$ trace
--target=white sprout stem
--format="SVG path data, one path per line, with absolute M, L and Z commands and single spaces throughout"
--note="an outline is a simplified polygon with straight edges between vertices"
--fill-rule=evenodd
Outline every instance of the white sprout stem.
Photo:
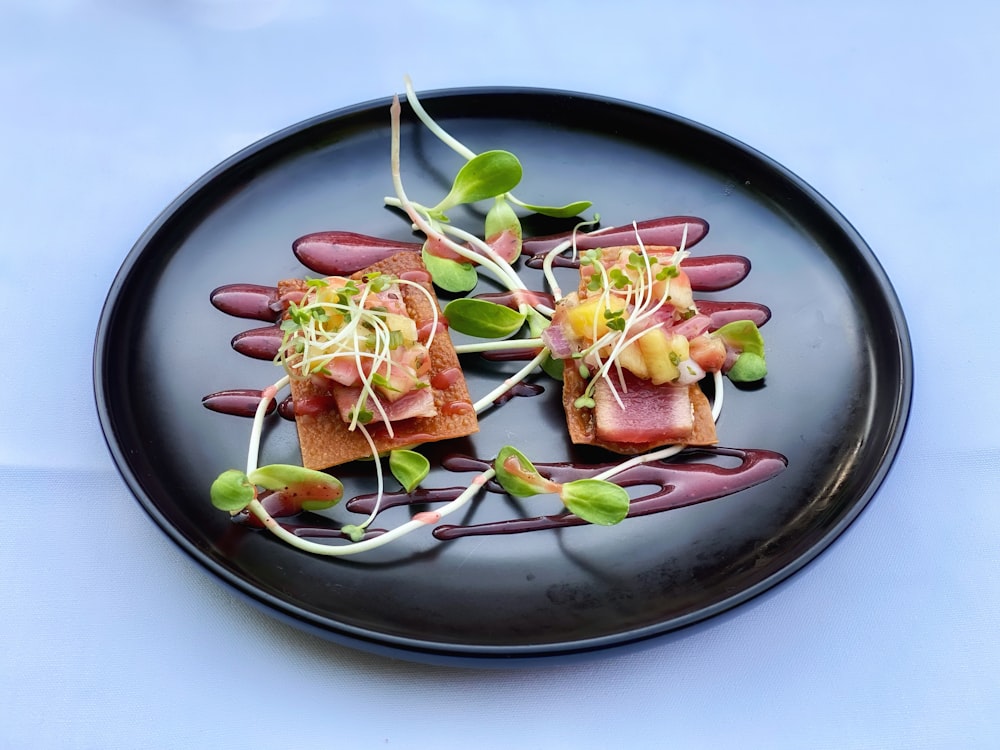
M 290 377 L 286 374 L 274 384 L 263 390 L 255 412 L 249 443 L 246 474 L 249 475 L 258 469 L 260 442 L 263 426 L 263 421 L 270 403 L 278 392 L 288 384 Z
M 491 254 L 499 259 L 495 252 L 482 240 L 467 233 L 459 233 L 452 228 L 452 232 L 458 236 L 472 237 L 476 244 L 487 251 L 486 256 L 463 247 L 435 229 L 420 213 L 406 195 L 402 182 L 400 170 L 400 113 L 401 109 L 398 97 L 394 97 L 390 110 L 391 118 L 391 167 L 393 184 L 400 207 L 407 215 L 415 226 L 429 238 L 433 237 L 441 240 L 451 249 L 463 257 L 477 262 L 494 272 L 509 289 L 525 289 L 524 284 L 510 266 L 504 262 L 505 268 L 488 257 Z
M 408 75 L 404 77 L 404 82 L 407 101 L 420 121 L 440 140 L 446 145 L 468 161 L 476 157 L 477 153 L 471 150 L 449 133 L 429 115 L 423 107 L 413 87 L 411 80 Z M 508 192 L 503 195 L 512 202 L 523 207 L 527 207 L 526 202 L 517 199 L 512 193 Z
M 500 282 L 512 291 L 527 288 L 510 265 L 504 260 L 486 243 L 480 238 L 447 225 L 442 225 L 439 230 L 420 213 L 427 213 L 426 207 L 404 197 L 384 197 L 385 205 L 402 209 L 411 220 L 413 228 L 422 232 L 429 238 L 433 237 L 444 244 L 452 251 L 469 261 L 480 265 L 494 273 Z M 448 237 L 446 233 L 451 233 L 468 240 L 479 249 L 475 250 L 460 244 Z M 416 220 L 417 216 L 421 217 L 421 221 Z
M 713 421 L 717 422 L 721 414 L 724 399 L 723 376 L 722 371 L 716 371 L 713 373 L 714 393 L 714 401 L 712 407 L 712 413 Z
M 429 351 L 434 340 L 439 322 L 439 309 L 437 299 L 419 282 L 403 279 L 398 279 L 397 283 L 412 287 L 422 293 L 429 303 L 432 311 L 432 325 L 425 345 Z
M 384 481 L 381 461 L 379 458 L 377 446 L 367 429 L 362 425 L 358 425 L 359 429 L 368 443 L 372 453 L 375 469 L 377 487 L 376 500 L 372 511 L 364 522 L 359 524 L 360 528 L 365 528 L 370 525 L 377 515 L 381 507 L 384 493 Z
M 529 306 L 534 308 L 538 312 L 544 316 L 550 319 L 555 313 L 555 309 L 543 304 L 539 303 Z
M 442 128 L 424 109 L 417 96 L 408 74 L 404 79 L 407 101 L 420 121 L 440 140 L 467 160 L 474 158 L 476 154 Z
M 490 468 L 477 475 L 470 483 L 469 487 L 456 498 L 443 506 L 435 512 L 424 513 L 380 535 L 357 542 L 341 545 L 323 544 L 300 538 L 280 525 L 267 511 L 258 499 L 253 499 L 247 509 L 261 521 L 268 530 L 279 538 L 291 545 L 306 552 L 323 556 L 346 556 L 376 549 L 418 529 L 437 523 L 441 518 L 461 508 L 468 503 L 495 474 L 495 470 Z
M 554 246 L 543 258 L 543 273 L 556 301 L 562 298 L 562 291 L 555 277 L 553 269 L 554 259 L 563 252 L 572 247 L 574 260 L 578 257 L 576 237 L 578 232 L 581 227 L 597 223 L 599 219 L 596 214 L 594 220 L 581 221 L 573 227 L 570 238 Z M 608 229 L 591 231 L 589 235 L 599 235 Z
M 465 344 L 455 345 L 454 348 L 456 352 L 460 354 L 507 350 L 530 349 L 541 347 L 545 345 L 544 341 L 540 338 L 526 338 L 524 339 L 508 339 L 500 341 L 483 341 Z
M 454 252 L 469 261 L 480 265 L 493 272 L 500 282 L 511 291 L 527 291 L 527 287 L 517 272 L 508 261 L 501 256 L 486 242 L 479 237 L 451 225 L 441 225 L 439 232 L 429 221 L 426 226 L 431 226 L 434 237 L 442 242 Z M 409 212 L 398 197 L 387 196 L 383 199 L 385 205 L 402 209 L 410 216 Z M 455 242 L 445 235 L 449 233 L 462 238 L 478 249 L 478 251 Z M 427 213 L 427 208 L 411 200 L 409 204 L 413 211 Z M 555 311 L 543 305 L 534 305 L 540 312 L 550 315 Z M 415 222 L 411 225 L 414 229 L 426 232 L 424 227 Z
M 440 225 L 440 230 L 420 212 L 426 213 L 427 209 L 405 197 L 385 197 L 383 203 L 403 210 L 411 220 L 413 228 L 422 232 L 429 238 L 436 239 L 458 255 L 466 260 L 479 265 L 491 271 L 504 286 L 512 291 L 527 288 L 513 268 L 492 249 L 489 245 L 479 238 L 449 225 Z M 450 233 L 459 236 L 476 246 L 477 250 L 461 245 L 446 235 Z
M 682 451 L 686 446 L 683 444 L 674 444 L 643 455 L 636 456 L 612 467 L 603 472 L 594 476 L 593 479 L 606 480 L 634 466 L 642 465 L 646 463 L 671 457 Z
M 574 243 L 569 239 L 553 247 L 544 257 L 543 262 L 543 274 L 556 301 L 562 299 L 563 295 L 554 273 L 553 266 L 555 257 L 571 247 Z
M 496 273 L 512 291 L 516 289 L 527 290 L 526 285 L 509 263 L 504 259 L 487 243 L 472 233 L 450 225 L 442 225 L 443 232 L 459 237 L 477 247 L 490 263 L 484 263 L 476 251 L 469 251 L 456 243 L 449 243 L 449 247 L 456 246 L 452 248 L 460 252 L 463 256 L 476 261 L 488 267 Z
M 516 373 L 503 381 L 502 383 L 477 401 L 474 405 L 474 410 L 478 414 L 487 408 L 500 396 L 516 384 L 521 381 L 533 370 L 541 364 L 549 353 L 548 348 L 543 348 L 534 358 Z

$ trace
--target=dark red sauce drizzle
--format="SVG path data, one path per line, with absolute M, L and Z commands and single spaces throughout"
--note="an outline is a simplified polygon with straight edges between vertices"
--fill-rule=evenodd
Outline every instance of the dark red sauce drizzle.
M 423 244 L 385 239 L 344 231 L 326 231 L 308 234 L 294 241 L 292 251 L 302 264 L 316 272 L 325 275 L 348 275 L 402 251 L 419 252 Z
M 241 283 L 221 286 L 211 292 L 211 303 L 221 311 L 237 317 L 271 322 L 276 324 L 243 331 L 232 338 L 231 344 L 234 350 L 248 357 L 264 360 L 273 359 L 279 351 L 282 334 L 277 324 L 284 306 L 276 287 Z M 333 275 L 352 273 L 399 251 L 419 251 L 421 244 L 377 238 L 350 232 L 332 231 L 308 234 L 296 240 L 293 246 L 296 257 L 314 272 Z M 696 291 L 712 291 L 725 289 L 739 282 L 750 272 L 750 261 L 735 254 L 686 258 L 684 266 Z M 684 226 L 688 227 L 687 246 L 694 246 L 708 231 L 708 223 L 694 217 L 665 217 L 638 223 L 639 234 L 645 244 L 680 245 Z M 771 311 L 760 303 L 699 300 L 699 309 L 711 318 L 710 331 L 734 320 L 751 319 L 760 327 L 770 319 Z M 214 411 L 241 416 L 252 416 L 256 407 L 251 391 L 230 391 L 204 397 L 203 404 Z M 480 293 L 475 297 L 517 309 L 519 303 L 554 305 L 553 296 L 544 291 Z M 635 242 L 635 232 L 630 225 L 603 233 L 578 233 L 578 248 L 583 249 L 616 243 Z M 569 235 L 563 234 L 525 240 L 524 253 L 529 265 Z M 537 355 L 538 349 L 525 348 L 481 353 L 482 358 L 492 361 L 526 361 Z M 538 395 L 541 386 L 519 384 L 498 399 L 496 403 L 503 403 L 513 397 Z M 287 398 L 278 408 L 279 415 L 294 420 L 294 408 Z M 431 331 L 421 329 L 420 337 L 425 340 Z M 578 265 L 567 258 L 561 265 Z M 441 320 L 439 329 L 445 328 L 446 321 Z
M 632 467 L 614 476 L 613 481 L 623 487 L 651 485 L 659 488 L 655 491 L 632 500 L 627 517 L 636 517 L 663 512 L 727 496 L 771 479 L 787 467 L 787 458 L 775 452 L 759 449 L 734 449 L 718 447 L 698 450 L 707 454 L 740 458 L 739 467 L 725 468 L 710 463 L 675 463 L 659 461 Z M 470 536 L 517 533 L 587 524 L 583 520 L 569 513 L 465 526 L 453 525 L 439 525 L 433 532 L 436 539 L 447 540 Z M 595 476 L 615 464 L 583 465 L 567 463 L 536 464 L 539 473 L 553 481 L 564 482 Z
M 272 360 L 277 354 L 280 348 L 283 333 L 277 325 L 273 325 L 253 329 L 242 332 L 233 337 L 231 344 L 232 348 L 241 354 L 255 359 Z
M 555 300 L 552 294 L 546 292 L 529 290 L 514 292 L 510 291 L 500 292 L 482 293 L 475 295 L 475 299 L 485 300 L 517 310 L 521 301 L 531 305 L 541 304 L 551 308 L 555 305 Z
M 212 292 L 210 299 L 213 305 L 222 312 L 235 317 L 251 319 L 269 322 L 276 322 L 280 317 L 281 309 L 272 309 L 271 300 L 277 300 L 277 288 L 257 285 L 237 284 L 221 286 Z
M 210 295 L 210 301 L 217 309 L 227 314 L 237 317 L 266 321 L 272 321 L 277 320 L 280 314 L 280 304 L 278 298 L 278 292 L 276 287 L 253 284 L 229 284 L 216 288 Z
M 590 232 L 576 232 L 576 245 L 579 250 L 583 250 L 620 245 L 636 245 L 636 234 L 646 245 L 680 246 L 684 239 L 686 248 L 690 248 L 702 240 L 708 231 L 708 223 L 701 218 L 689 216 L 671 216 L 658 218 L 637 222 L 634 228 L 631 224 L 619 227 L 597 230 Z M 532 267 L 540 267 L 542 257 L 557 245 L 571 237 L 571 231 L 557 234 L 527 239 L 522 243 L 522 253 L 532 261 L 538 261 L 538 266 L 528 264 Z M 686 240 L 684 236 L 685 226 L 687 230 Z
M 539 395 L 544 392 L 544 387 L 538 384 L 521 381 L 515 384 L 500 396 L 493 401 L 494 405 L 500 406 L 516 397 L 531 397 Z
M 233 416 L 253 417 L 261 399 L 262 391 L 252 389 L 230 389 L 206 395 L 202 400 L 203 405 L 210 410 Z M 275 407 L 273 399 L 267 408 L 267 414 L 274 412 Z
M 775 452 L 758 449 L 737 449 L 717 447 L 684 452 L 685 460 L 659 461 L 632 467 L 614 476 L 613 481 L 625 487 L 650 486 L 654 490 L 631 501 L 628 518 L 658 513 L 731 495 L 772 478 L 787 467 L 787 458 Z M 422 243 L 388 240 L 350 232 L 332 231 L 308 234 L 293 242 L 293 253 L 309 270 L 326 275 L 348 275 L 401 251 L 419 252 Z M 211 294 L 211 302 L 218 310 L 236 317 L 273 323 L 237 334 L 230 343 L 237 352 L 256 359 L 272 359 L 278 351 L 282 335 L 276 324 L 284 307 L 275 287 L 252 284 L 232 284 L 218 287 Z M 439 541 L 470 536 L 511 534 L 581 525 L 586 522 L 568 513 L 467 525 L 443 524 L 432 531 Z M 683 264 L 695 291 L 719 291 L 739 283 L 750 271 L 750 260 L 738 255 L 690 257 Z M 686 247 L 691 248 L 707 235 L 708 223 L 696 217 L 666 217 L 638 223 L 637 229 L 644 244 L 679 246 L 686 226 Z M 751 319 L 760 327 L 770 319 L 770 309 L 758 303 L 699 300 L 699 310 L 710 317 L 713 330 L 733 320 Z M 203 398 L 204 407 L 226 414 L 253 417 L 261 397 L 261 390 L 235 389 L 213 393 Z M 465 490 L 461 486 L 384 494 L 379 512 L 402 506 L 417 506 L 452 501 Z M 559 483 L 594 476 L 616 464 L 553 463 L 535 465 L 541 474 Z M 577 234 L 578 250 L 636 242 L 636 230 L 630 225 L 611 230 Z M 260 500 L 274 518 L 290 518 L 304 513 L 296 498 L 283 492 L 262 493 Z M 283 522 L 286 529 L 300 536 L 345 538 L 337 523 L 315 514 L 316 524 Z M 527 239 L 522 246 L 526 266 L 540 269 L 544 255 L 570 233 Z M 476 296 L 516 309 L 521 301 L 552 306 L 555 300 L 545 292 L 497 292 Z M 481 472 L 491 464 L 486 460 L 455 454 L 444 457 L 442 467 L 452 472 Z M 521 381 L 496 400 L 499 405 L 512 398 L 537 395 L 545 390 L 542 386 Z M 345 504 L 349 512 L 368 514 L 374 510 L 375 495 L 368 494 L 351 497 Z M 268 404 L 267 414 L 277 411 L 283 419 L 294 420 L 296 408 L 290 396 L 278 404 Z M 537 353 L 528 349 L 486 354 L 491 359 L 527 359 Z M 737 467 L 689 460 L 698 454 L 739 460 Z M 557 267 L 575 267 L 579 264 L 565 254 L 555 259 Z M 236 519 L 255 528 L 261 523 L 245 513 Z M 325 404 L 300 404 L 299 409 L 328 408 Z M 487 483 L 489 492 L 504 492 L 496 482 Z M 365 539 L 384 533 L 383 529 L 368 529 Z M 414 434 L 415 442 L 431 438 Z
M 771 479 L 787 467 L 787 458 L 775 452 L 759 449 L 737 449 L 717 447 L 688 452 L 688 456 L 703 454 L 707 457 L 728 457 L 740 460 L 736 467 L 725 467 L 705 462 L 678 463 L 659 461 L 632 467 L 616 475 L 612 480 L 623 487 L 652 486 L 654 490 L 631 501 L 628 517 L 637 517 L 671 510 L 728 496 Z M 585 525 L 586 521 L 568 513 L 467 525 L 445 524 L 434 528 L 433 535 L 440 540 L 451 540 L 463 537 L 509 534 Z M 383 494 L 379 512 L 397 507 L 449 502 L 465 491 L 463 487 L 430 489 L 419 489 L 409 495 L 401 492 Z M 594 476 L 617 464 L 552 463 L 535 465 L 541 475 L 562 483 Z M 443 459 L 442 466 L 452 472 L 481 472 L 490 466 L 490 462 L 470 456 L 452 454 Z M 375 510 L 376 495 L 366 493 L 347 500 L 346 507 L 350 512 L 368 515 Z M 504 492 L 497 483 L 486 484 L 487 491 L 497 493 Z
M 279 491 L 262 493 L 258 499 L 272 518 L 288 518 L 296 516 L 304 512 L 300 501 L 293 495 Z M 349 539 L 348 535 L 344 534 L 339 527 L 302 523 L 293 523 L 287 522 L 280 523 L 282 527 L 298 536 Z M 235 521 L 250 527 L 260 529 L 264 528 L 263 522 L 246 510 L 234 518 Z M 367 529 L 363 538 L 367 539 L 385 533 L 385 529 Z M 316 519 L 323 519 L 320 515 Z

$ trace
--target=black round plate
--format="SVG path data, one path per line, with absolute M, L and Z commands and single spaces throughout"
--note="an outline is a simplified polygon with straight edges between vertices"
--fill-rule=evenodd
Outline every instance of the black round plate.
M 518 154 L 526 175 L 516 194 L 539 205 L 589 198 L 606 226 L 674 214 L 702 216 L 712 227 L 696 254 L 739 253 L 754 263 L 749 278 L 731 291 L 706 296 L 764 302 L 774 313 L 765 328 L 770 372 L 763 388 L 740 390 L 728 385 L 719 431 L 723 446 L 776 450 L 788 458 L 788 469 L 770 481 L 725 498 L 619 524 L 440 542 L 421 531 L 372 555 L 330 560 L 297 551 L 267 534 L 236 525 L 209 503 L 208 488 L 219 471 L 244 465 L 250 420 L 213 413 L 200 404 L 204 395 L 228 388 L 262 388 L 277 377 L 273 364 L 243 357 L 228 346 L 233 335 L 259 324 L 222 315 L 208 303 L 212 289 L 233 282 L 271 283 L 307 273 L 290 251 L 293 239 L 310 232 L 332 228 L 413 241 L 408 223 L 381 202 L 390 193 L 388 100 L 355 106 L 294 125 L 240 152 L 201 178 L 154 222 L 129 254 L 109 293 L 96 340 L 95 387 L 100 419 L 115 462 L 144 509 L 181 548 L 222 580 L 270 612 L 330 638 L 366 649 L 423 659 L 521 657 L 578 653 L 648 638 L 709 617 L 760 593 L 797 570 L 833 541 L 862 510 L 884 477 L 901 441 L 911 395 L 912 361 L 904 317 L 893 290 L 869 247 L 841 215 L 803 181 L 763 155 L 718 132 L 662 112 L 593 96 L 541 90 L 495 89 L 436 92 L 421 97 L 430 114 L 475 151 L 503 148 Z M 538 379 L 547 389 L 540 397 L 515 399 L 482 418 L 482 432 L 457 448 L 487 458 L 509 442 L 539 463 L 572 458 L 560 412 L 558 384 Z M 441 198 L 462 161 L 405 114 L 402 145 L 404 179 L 410 196 L 429 203 Z M 459 519 L 459 523 L 555 512 L 546 498 L 515 505 L 491 494 Z M 262 445 L 262 463 L 299 462 L 293 424 L 273 417 Z M 495 381 L 495 369 L 469 358 L 468 372 L 474 397 Z M 393 526 L 407 511 L 394 508 L 378 525 Z M 355 471 L 349 485 L 369 487 L 368 473 Z M 453 486 L 463 475 L 447 474 L 440 482 Z M 552 225 L 528 225 L 539 235 Z

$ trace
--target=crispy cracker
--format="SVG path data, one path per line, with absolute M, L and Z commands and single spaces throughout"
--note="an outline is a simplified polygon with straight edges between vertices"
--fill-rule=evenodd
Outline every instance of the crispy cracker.
M 459 376 L 444 389 L 433 388 L 437 417 L 416 417 L 392 423 L 394 436 L 390 437 L 383 425 L 373 423 L 367 426 L 379 453 L 423 443 L 467 436 L 478 431 L 478 422 L 456 352 L 445 326 L 439 326 L 429 350 L 431 359 L 431 378 L 453 368 L 457 369 Z M 313 469 L 324 469 L 358 459 L 372 457 L 371 447 L 360 430 L 350 431 L 335 408 L 318 414 L 296 415 L 296 421 L 303 466 Z M 397 278 L 409 273 L 418 276 L 427 272 L 418 254 L 410 252 L 401 252 L 356 273 L 351 277 L 359 280 L 368 273 L 380 272 Z M 401 285 L 402 296 L 409 315 L 419 328 L 433 320 L 434 308 L 427 297 L 408 285 Z M 310 379 L 293 378 L 290 385 L 293 401 L 329 395 L 329 390 L 318 386 Z M 279 282 L 279 294 L 306 290 L 306 282 L 299 278 Z M 420 282 L 425 287 L 434 297 L 430 282 Z

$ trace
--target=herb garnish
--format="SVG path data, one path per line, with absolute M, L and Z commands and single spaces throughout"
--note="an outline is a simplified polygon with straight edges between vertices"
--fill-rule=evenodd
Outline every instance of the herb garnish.
M 631 466 L 672 456 L 685 447 L 677 444 L 628 459 L 595 477 L 560 483 L 542 477 L 528 458 L 511 445 L 502 449 L 491 466 L 476 476 L 465 491 L 432 513 L 421 513 L 389 531 L 366 538 L 366 530 L 378 511 L 378 504 L 363 523 L 341 525 L 347 544 L 321 544 L 297 537 L 272 518 L 260 500 L 260 492 L 295 492 L 305 511 L 332 508 L 343 497 L 343 485 L 328 473 L 282 464 L 257 466 L 263 419 L 273 398 L 294 377 L 328 375 L 346 360 L 353 365 L 363 384 L 350 414 L 349 429 L 361 432 L 371 447 L 380 501 L 383 491 L 382 464 L 367 426 L 378 416 L 391 436 L 393 428 L 380 395 L 398 393 L 400 368 L 393 355 L 417 338 L 379 297 L 388 289 L 409 284 L 429 297 L 436 316 L 436 302 L 421 284 L 371 273 L 359 283 L 349 279 L 309 279 L 302 299 L 288 305 L 277 362 L 287 373 L 262 393 L 251 432 L 246 471 L 232 469 L 222 473 L 211 486 L 211 500 L 222 511 L 253 514 L 274 534 L 295 547 L 317 555 L 344 556 L 377 548 L 466 506 L 493 477 L 512 497 L 546 494 L 558 494 L 567 511 L 592 524 L 612 526 L 628 516 L 629 494 L 610 479 Z M 484 271 L 511 293 L 528 292 L 513 265 L 521 251 L 522 227 L 515 208 L 559 218 L 574 218 L 592 205 L 585 200 L 552 207 L 525 202 L 514 195 L 524 170 L 516 156 L 505 150 L 474 152 L 449 134 L 425 111 L 407 77 L 405 83 L 407 103 L 425 127 L 464 159 L 447 193 L 433 205 L 414 202 L 404 190 L 400 158 L 400 101 L 395 96 L 390 110 L 391 136 L 390 165 L 395 195 L 384 199 L 385 204 L 400 209 L 425 238 L 421 257 L 436 286 L 454 293 L 472 291 Z M 636 229 L 637 249 L 623 258 L 609 257 L 599 248 L 578 254 L 582 274 L 587 274 L 585 310 L 575 314 L 590 344 L 573 355 L 581 376 L 590 381 L 576 408 L 594 408 L 594 384 L 603 379 L 621 406 L 616 383 L 630 347 L 658 334 L 664 324 L 654 319 L 665 306 L 673 305 L 680 321 L 695 315 L 695 308 L 671 287 L 687 254 L 685 242 L 668 258 L 647 252 Z M 537 355 L 473 405 L 478 414 L 492 407 L 497 398 L 540 367 L 553 377 L 561 377 L 563 360 L 553 358 L 545 337 L 555 310 L 522 294 L 515 309 L 478 299 L 454 299 L 443 311 L 452 329 L 484 341 L 454 347 L 460 353 L 507 349 L 538 349 Z M 751 321 L 727 324 L 713 334 L 740 355 L 728 376 L 737 381 L 758 380 L 766 373 L 762 338 Z M 388 456 L 389 469 L 407 494 L 414 491 L 429 473 L 428 459 L 414 450 L 394 450 Z M 482 238 L 452 223 L 447 213 L 455 207 L 489 201 Z M 553 248 L 544 258 L 543 272 L 556 302 L 564 298 L 553 271 L 553 258 L 571 249 L 576 257 L 575 231 L 599 221 L 599 216 L 579 222 L 571 238 Z M 721 372 L 714 372 L 716 394 L 711 413 L 716 420 L 722 407 Z M 671 349 L 663 359 L 676 370 L 688 364 L 681 353 Z M 427 387 L 419 380 L 408 387 Z

